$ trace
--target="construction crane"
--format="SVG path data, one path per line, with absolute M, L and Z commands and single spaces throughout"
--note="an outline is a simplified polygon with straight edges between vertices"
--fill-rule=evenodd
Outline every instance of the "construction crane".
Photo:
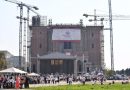
M 110 33 L 110 44 L 111 58 L 111 69 L 113 73 L 114 70 L 114 57 L 113 44 L 113 32 L 112 19 L 112 11 L 111 0 L 108 0 L 109 12 L 109 19 Z
M 87 21 L 91 22 L 94 21 L 94 25 L 96 26 L 97 25 L 97 21 L 101 21 L 101 24 L 102 26 L 104 21 L 109 21 L 109 15 L 105 15 L 101 14 L 100 15 L 98 14 L 97 16 L 96 12 L 94 15 L 90 14 L 84 14 L 82 15 L 86 17 L 86 18 L 90 17 L 94 17 L 94 19 L 90 19 Z M 112 17 L 112 20 L 130 20 L 130 15 L 112 15 L 113 19 Z M 95 11 L 95 10 L 94 9 L 94 11 Z M 109 29 L 110 29 L 110 28 L 109 27 Z
M 82 15 L 86 17 L 86 18 L 90 17 L 94 17 L 94 19 L 89 19 L 90 22 L 94 21 L 94 26 L 98 25 L 97 24 L 97 21 L 101 21 L 101 26 L 103 23 L 104 18 L 103 18 L 100 16 L 96 15 L 96 8 L 94 11 L 94 15 L 84 14 Z M 100 19 L 97 18 L 101 17 Z
M 16 4 L 16 6 L 17 4 L 20 9 L 20 16 L 16 18 L 19 19 L 20 19 L 19 26 L 19 61 L 23 60 L 22 59 L 22 22 L 24 19 L 24 23 L 25 25 L 25 20 L 27 20 L 27 24 L 28 28 L 27 26 L 27 32 L 29 32 L 28 34 L 30 34 L 29 28 L 29 11 L 31 11 L 40 17 L 40 16 L 41 15 L 34 10 L 38 10 L 38 7 L 32 5 L 26 4 L 20 1 L 14 0 L 5 0 L 5 1 Z M 27 19 L 23 18 L 23 7 L 26 7 L 27 9 L 27 18 L 25 18 Z M 28 37 L 27 39 L 27 43 L 28 42 L 31 42 L 29 41 L 28 40 L 30 40 Z M 25 70 L 27 71 L 27 66 L 26 64 Z M 25 36 L 26 34 L 24 34 L 24 39 L 25 39 L 26 39 Z M 26 46 L 27 48 L 27 45 L 23 45 L 24 48 Z M 26 56 L 25 58 L 25 63 L 26 61 Z M 25 42 L 26 40 L 24 40 Z M 24 42 L 23 44 L 25 44 Z M 23 49 L 25 50 L 27 49 Z M 23 51 L 25 52 L 27 51 Z M 26 53 L 25 55 L 27 55 Z
M 103 26 L 103 21 L 109 21 L 109 28 L 105 28 L 104 30 L 110 30 L 110 48 L 111 54 L 110 52 L 111 56 L 111 70 L 114 71 L 114 59 L 113 46 L 113 31 L 112 24 L 112 20 L 130 20 L 130 15 L 112 15 L 111 6 L 111 1 L 109 1 L 109 15 L 96 15 L 96 10 L 94 10 L 94 15 L 84 14 L 82 15 L 86 17 L 86 18 L 90 17 L 94 17 L 94 19 L 89 19 L 90 22 L 94 21 L 94 25 L 96 26 L 97 25 L 97 21 L 101 21 L 101 25 Z

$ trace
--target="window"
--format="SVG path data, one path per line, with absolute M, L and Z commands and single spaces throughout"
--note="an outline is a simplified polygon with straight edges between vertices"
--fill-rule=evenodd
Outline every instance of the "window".
M 94 37 L 94 33 L 92 32 L 91 36 Z
M 59 65 L 59 60 L 55 60 L 55 65 Z
M 92 44 L 92 48 L 94 48 L 94 44 Z
M 32 70 L 34 72 L 36 72 L 36 65 L 34 64 L 31 66 L 33 67 Z
M 62 65 L 63 64 L 63 60 L 59 60 L 59 64 Z
M 54 60 L 51 60 L 51 65 L 54 65 Z
M 41 45 L 40 43 L 39 48 L 42 48 L 42 44 Z
M 51 60 L 51 65 L 62 65 L 63 64 L 63 60 Z
M 64 42 L 64 49 L 71 49 L 72 47 L 72 43 L 70 42 Z
M 89 74 L 90 71 L 89 67 L 87 67 L 87 71 Z

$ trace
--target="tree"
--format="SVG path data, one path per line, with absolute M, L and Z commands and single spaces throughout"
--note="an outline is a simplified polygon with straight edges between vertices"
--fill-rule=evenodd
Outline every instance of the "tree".
M 6 60 L 4 52 L 0 52 L 0 70 L 5 69 L 7 65 L 6 64 Z
M 121 74 L 125 74 L 129 76 L 130 76 L 130 68 L 125 69 L 127 70 L 121 69 L 123 70 L 117 70 L 116 73 Z
M 107 78 L 108 77 L 112 76 L 116 73 L 114 71 L 107 69 L 105 69 L 104 72 Z
M 129 76 L 130 76 L 130 68 L 128 68 L 125 70 L 125 74 Z

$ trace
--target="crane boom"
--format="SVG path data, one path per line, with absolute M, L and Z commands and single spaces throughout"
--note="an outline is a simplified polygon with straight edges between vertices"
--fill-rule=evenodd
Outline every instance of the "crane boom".
M 87 14 L 83 14 L 83 16 L 87 17 L 91 16 L 89 17 L 96 17 L 94 16 L 98 17 L 109 18 L 109 15 L 102 15 L 104 14 L 98 15 Z M 130 19 L 130 15 L 112 15 L 113 18 L 114 16 L 114 19 L 118 18 L 116 19 L 120 18 L 119 19 L 121 18 L 126 19 Z
M 37 6 L 29 5 L 29 4 L 26 4 L 20 1 L 17 1 L 17 0 L 4 0 L 18 5 L 20 8 L 21 6 L 25 6 L 27 9 L 31 10 L 33 12 L 39 16 L 41 15 L 35 11 L 34 10 L 38 10 L 40 8 L 36 7 Z M 33 10 L 33 9 L 35 9 Z
M 16 1 L 8 0 L 4 0 L 15 4 L 18 4 L 18 6 L 21 2 L 14 0 Z

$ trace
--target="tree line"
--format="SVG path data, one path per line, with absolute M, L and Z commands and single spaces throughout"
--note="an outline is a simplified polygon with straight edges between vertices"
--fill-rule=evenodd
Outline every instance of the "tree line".
M 128 76 L 130 76 L 130 68 L 126 68 L 128 69 L 117 70 L 116 73 L 119 74 L 124 74 Z

